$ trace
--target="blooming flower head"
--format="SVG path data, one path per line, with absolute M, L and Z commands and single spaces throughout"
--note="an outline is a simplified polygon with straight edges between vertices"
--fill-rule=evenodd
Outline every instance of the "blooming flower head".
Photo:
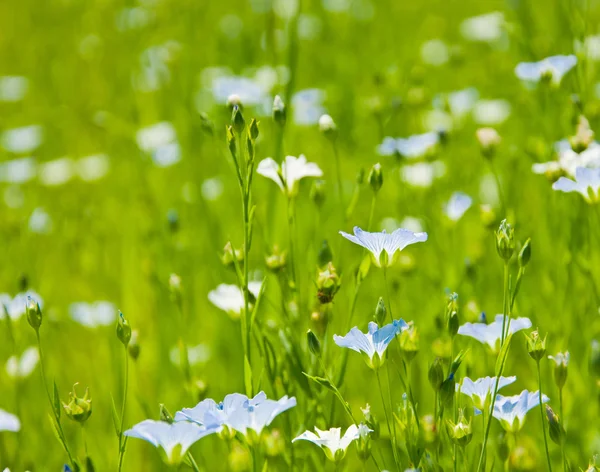
M 367 232 L 355 225 L 353 236 L 340 230 L 340 234 L 347 239 L 369 250 L 373 256 L 375 263 L 378 267 L 386 267 L 392 265 L 394 257 L 397 251 L 401 251 L 407 246 L 415 243 L 427 241 L 428 235 L 424 232 L 415 233 L 406 229 L 400 228 L 388 234 L 384 229 L 382 232 Z
M 471 206 L 472 204 L 472 198 L 468 195 L 462 192 L 454 192 L 451 196 L 444 209 L 446 214 L 451 221 L 458 221 Z
M 321 177 L 323 174 L 318 165 L 307 161 L 303 154 L 298 157 L 292 156 L 286 156 L 280 167 L 274 159 L 270 158 L 266 158 L 259 163 L 257 169 L 257 173 L 274 181 L 280 188 L 285 193 L 290 197 L 296 195 L 298 191 L 298 182 L 305 177 Z
M 577 57 L 574 55 L 558 55 L 549 57 L 537 62 L 523 62 L 518 64 L 515 69 L 515 73 L 521 80 L 533 82 L 539 82 L 544 79 L 550 81 L 555 85 L 559 85 L 563 76 L 573 68 L 577 63 Z
M 488 324 L 482 323 L 466 323 L 459 327 L 458 334 L 471 337 L 479 341 L 484 344 L 488 344 L 494 351 L 496 349 L 502 336 L 503 315 L 497 315 L 492 323 Z M 509 333 L 513 334 L 521 330 L 530 328 L 532 324 L 528 318 L 522 317 L 520 318 L 507 319 L 506 323 L 510 323 L 509 328 Z
M 493 416 L 500 421 L 503 428 L 509 432 L 518 432 L 523 426 L 527 412 L 539 405 L 539 391 L 531 392 L 524 390 L 518 395 L 506 397 L 501 395 L 497 395 L 494 407 Z M 542 402 L 545 403 L 550 400 L 546 395 L 542 395 Z
M 292 440 L 292 442 L 300 440 L 306 440 L 311 442 L 322 448 L 329 460 L 338 462 L 344 458 L 347 448 L 352 442 L 360 437 L 361 433 L 361 427 L 363 432 L 373 432 L 364 425 L 357 426 L 354 424 L 348 428 L 343 436 L 341 436 L 341 428 L 332 428 L 326 431 L 315 428 L 316 434 L 310 431 L 306 431 Z
M 408 158 L 418 158 L 432 151 L 439 142 L 440 138 L 438 132 L 429 132 L 423 134 L 411 136 L 407 138 L 399 138 L 385 137 L 382 143 L 378 146 L 377 151 L 380 155 L 386 156 L 399 155 Z
M 245 307 L 244 297 L 241 289 L 237 285 L 220 284 L 216 289 L 209 292 L 208 298 L 211 303 L 220 309 L 228 313 L 233 318 L 238 318 Z M 259 294 L 263 283 L 259 281 L 250 281 L 248 284 L 249 292 L 256 298 Z
M 17 432 L 20 430 L 21 424 L 17 416 L 0 409 L 0 432 L 4 431 L 13 432 Z
M 254 405 L 250 404 L 236 410 L 229 420 L 230 426 L 235 430 L 248 437 L 252 437 L 254 433 L 259 436 L 265 427 L 269 426 L 278 415 L 296 406 L 296 398 L 285 396 L 278 400 L 274 400 L 266 399 Z
M 468 396 L 472 399 L 475 408 L 482 410 L 489 408 L 489 401 L 490 401 L 496 386 L 497 377 L 488 377 L 480 378 L 474 381 L 467 377 L 464 378 L 461 385 L 457 384 L 455 389 Z M 509 377 L 500 377 L 498 384 L 498 390 L 516 381 L 516 376 Z
M 125 436 L 142 439 L 150 443 L 160 450 L 166 463 L 174 465 L 180 464 L 187 453 L 188 449 L 196 442 L 202 438 L 213 433 L 218 432 L 219 428 L 215 427 L 207 428 L 191 422 L 175 422 L 171 424 L 162 421 L 148 420 L 144 420 L 123 433 Z
M 379 328 L 376 322 L 370 322 L 368 325 L 368 330 L 365 334 L 357 328 L 359 327 L 354 327 L 344 336 L 334 335 L 333 339 L 338 346 L 348 348 L 363 354 L 367 363 L 371 368 L 376 369 L 383 363 L 385 351 L 392 340 L 401 332 L 408 329 L 409 325 L 401 319 L 392 321 L 394 322 Z
M 552 189 L 568 193 L 573 192 L 579 192 L 588 203 L 593 203 L 598 201 L 600 197 L 599 193 L 600 187 L 600 168 L 593 168 L 577 167 L 575 171 L 575 181 L 565 177 L 561 177 L 553 184 Z
M 568 366 L 570 359 L 570 355 L 568 351 L 564 353 L 560 352 L 555 355 L 556 356 L 549 355 L 548 358 L 554 361 L 557 366 L 568 367 Z

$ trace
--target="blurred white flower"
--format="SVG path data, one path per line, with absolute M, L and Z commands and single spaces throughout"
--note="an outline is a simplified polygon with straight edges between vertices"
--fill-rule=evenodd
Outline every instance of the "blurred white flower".
M 577 57 L 574 55 L 557 55 L 549 57 L 537 62 L 523 62 L 518 64 L 515 69 L 515 73 L 519 79 L 531 82 L 538 82 L 543 79 L 549 79 L 554 85 L 559 85 L 564 75 L 577 65 Z
M 435 161 L 430 163 L 426 162 L 420 162 L 415 164 L 403 166 L 400 170 L 402 180 L 407 183 L 415 187 L 425 188 L 430 187 L 435 179 L 441 177 L 445 174 L 446 168 L 443 162 L 439 161 Z
M 440 66 L 448 62 L 450 55 L 448 47 L 441 39 L 434 39 L 426 42 L 421 46 L 421 58 L 424 63 L 435 66 Z
M 29 219 L 28 225 L 29 229 L 32 233 L 43 234 L 49 234 L 52 230 L 52 220 L 49 214 L 42 208 L 38 206 L 32 213 Z
M 574 40 L 574 49 L 577 54 L 583 54 L 589 59 L 593 61 L 600 61 L 600 35 L 592 35 L 584 38 L 583 42 L 577 39 Z
M 136 140 L 139 147 L 142 151 L 150 154 L 154 163 L 159 167 L 165 167 L 178 163 L 181 157 L 180 147 L 177 138 L 176 132 L 173 126 L 170 122 L 161 122 L 139 129 L 136 135 Z
M 449 219 L 453 221 L 458 221 L 471 206 L 472 204 L 472 198 L 468 195 L 462 192 L 454 192 L 451 196 L 448 202 L 444 205 L 444 210 Z
M 30 157 L 21 158 L 7 161 L 0 164 L 0 182 L 19 184 L 27 182 L 34 178 L 36 174 L 36 169 L 35 160 Z
M 74 169 L 74 163 L 72 159 L 67 157 L 54 160 L 39 165 L 38 176 L 41 183 L 46 186 L 57 186 L 65 184 L 73 177 Z
M 209 292 L 208 297 L 209 301 L 218 308 L 226 312 L 233 317 L 239 317 L 244 308 L 244 298 L 241 289 L 236 285 L 220 284 L 216 289 Z M 248 286 L 249 290 L 254 297 L 258 297 L 263 282 L 255 281 L 249 281 Z
M 181 157 L 181 151 L 180 146 L 178 142 L 173 142 L 157 148 L 152 152 L 152 158 L 154 163 L 159 167 L 167 167 L 175 164 L 180 161 Z
M 399 138 L 385 137 L 382 143 L 378 146 L 377 151 L 380 155 L 389 156 L 397 154 L 403 157 L 410 158 L 417 158 L 431 152 L 439 142 L 439 133 L 435 132 L 430 132 L 422 134 L 410 136 L 406 138 Z
M 17 102 L 22 100 L 27 93 L 29 85 L 29 81 L 26 77 L 18 76 L 2 76 L 0 79 L 0 102 Z
M 597 202 L 599 198 L 600 182 L 600 168 L 593 169 L 581 167 L 577 167 L 575 173 L 575 180 L 572 180 L 565 177 L 561 177 L 553 184 L 552 189 L 568 193 L 571 192 L 577 192 L 581 194 L 585 200 L 589 203 Z
M 0 142 L 1 146 L 7 151 L 17 154 L 24 154 L 32 152 L 40 146 L 43 138 L 43 128 L 39 125 L 31 125 L 23 127 L 10 129 L 3 132 Z
M 223 191 L 223 183 L 221 178 L 217 177 L 213 177 L 203 181 L 201 187 L 201 192 L 204 199 L 208 201 L 216 201 L 222 195 Z
M 324 114 L 319 118 L 318 122 L 319 128 L 321 132 L 326 133 L 328 132 L 336 129 L 336 127 L 335 123 L 333 119 L 330 115 L 326 114 Z
M 325 114 L 325 110 L 323 104 L 325 97 L 324 91 L 317 89 L 305 89 L 295 93 L 292 98 L 292 103 L 293 119 L 296 124 L 308 126 L 317 124 L 321 116 Z
M 474 121 L 478 124 L 490 126 L 498 125 L 504 122 L 510 116 L 511 110 L 511 106 L 506 100 L 500 99 L 494 100 L 481 100 L 477 101 L 473 109 L 473 115 Z
M 295 196 L 298 190 L 298 182 L 305 177 L 321 177 L 323 174 L 318 165 L 307 161 L 303 154 L 298 157 L 292 156 L 286 156 L 280 167 L 272 158 L 267 158 L 261 161 L 257 167 L 257 173 L 274 181 L 280 188 L 285 193 L 289 196 Z
M 418 218 L 410 216 L 407 216 L 400 222 L 399 227 L 405 228 L 415 233 L 419 233 L 424 231 L 423 226 L 422 220 Z
M 209 360 L 211 355 L 211 351 L 209 346 L 205 344 L 199 344 L 195 346 L 187 346 L 187 359 L 190 366 L 203 365 Z M 180 350 L 179 346 L 174 346 L 171 350 L 169 354 L 170 360 L 174 365 L 179 366 L 181 362 L 181 357 Z
M 504 14 L 500 12 L 493 12 L 465 19 L 460 26 L 460 30 L 463 37 L 468 40 L 473 41 L 486 42 L 491 43 L 499 40 L 503 37 L 505 23 Z
M 6 293 L 0 294 L 0 304 L 3 305 L 12 321 L 16 321 L 17 320 L 26 313 L 26 306 L 28 297 L 33 298 L 43 309 L 43 301 L 40 295 L 32 290 L 26 290 L 28 291 L 19 293 L 13 297 Z M 0 308 L 0 320 L 4 318 L 5 314 L 4 308 L 3 310 L 1 305 Z
M 22 353 L 20 357 L 12 356 L 6 361 L 5 369 L 8 375 L 12 378 L 26 378 L 33 372 L 39 361 L 39 353 L 37 347 L 31 346 Z
M 269 89 L 251 78 L 238 76 L 227 75 L 221 75 L 214 78 L 211 89 L 215 102 L 222 104 L 226 104 L 231 96 L 236 95 L 243 106 L 257 106 L 265 103 L 265 101 L 270 100 Z
M 81 179 L 87 182 L 98 180 L 106 176 L 110 168 L 110 161 L 108 156 L 104 154 L 97 154 L 80 158 L 76 163 L 77 171 L 78 174 Z
M 11 432 L 17 432 L 21 429 L 21 424 L 18 417 L 4 410 L 0 409 L 0 432 L 4 431 Z
M 96 301 L 91 303 L 83 302 L 78 302 L 72 303 L 69 307 L 70 316 L 73 320 L 82 325 L 90 328 L 94 328 L 100 326 L 109 326 L 114 324 L 117 317 L 117 311 L 114 305 L 107 301 Z

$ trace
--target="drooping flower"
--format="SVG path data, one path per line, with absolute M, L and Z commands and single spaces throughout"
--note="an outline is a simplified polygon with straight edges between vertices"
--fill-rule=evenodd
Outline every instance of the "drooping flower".
M 575 171 L 575 181 L 565 177 L 561 177 L 551 186 L 555 190 L 565 192 L 565 193 L 576 192 L 580 193 L 588 203 L 592 203 L 597 202 L 600 196 L 599 194 L 600 186 L 600 168 L 596 168 L 592 169 L 583 167 L 577 167 Z
M 456 390 L 468 396 L 472 399 L 475 409 L 483 410 L 488 408 L 496 386 L 497 377 L 488 377 L 480 378 L 474 381 L 467 377 L 462 380 L 462 385 L 456 384 Z M 498 384 L 498 390 L 517 381 L 515 376 L 510 377 L 500 377 Z
M 415 233 L 409 230 L 401 228 L 397 229 L 389 234 L 384 230 L 381 232 L 371 232 L 363 231 L 359 226 L 354 226 L 354 236 L 340 230 L 340 234 L 347 239 L 369 250 L 373 256 L 375 264 L 379 267 L 386 267 L 392 265 L 396 252 L 402 251 L 407 246 L 415 243 L 427 241 L 428 236 L 426 232 Z
M 39 361 L 39 353 L 37 347 L 31 346 L 24 351 L 20 357 L 13 355 L 7 360 L 5 368 L 8 375 L 12 378 L 26 378 L 33 372 Z
M 100 326 L 106 326 L 113 325 L 116 319 L 117 313 L 116 309 L 113 304 L 107 301 L 97 301 L 92 303 L 80 302 L 72 303 L 69 308 L 70 315 L 73 320 L 84 326 L 92 328 Z
M 484 344 L 488 344 L 494 351 L 502 337 L 503 315 L 497 315 L 492 323 L 488 324 L 482 323 L 472 323 L 468 322 L 459 327 L 458 334 L 471 337 Z M 521 330 L 530 328 L 532 324 L 528 318 L 523 317 L 519 318 L 507 318 L 506 322 L 509 323 L 509 333 L 513 334 Z
M 4 410 L 0 409 L 0 432 L 4 431 L 13 432 L 19 432 L 21 425 L 20 421 L 17 416 L 7 412 Z
M 369 322 L 368 327 L 368 331 L 364 334 L 358 327 L 354 327 L 344 336 L 333 335 L 334 341 L 338 346 L 348 348 L 363 354 L 368 366 L 374 369 L 378 368 L 383 362 L 384 358 L 384 354 L 388 346 L 395 337 L 403 331 L 409 329 L 409 325 L 403 319 L 395 320 L 391 323 L 379 328 L 376 322 Z
M 219 427 L 215 427 L 207 428 L 191 422 L 175 422 L 171 424 L 162 421 L 148 420 L 144 420 L 123 433 L 125 436 L 142 439 L 150 443 L 161 450 L 164 455 L 164 460 L 169 464 L 175 465 L 180 464 L 187 453 L 188 449 L 196 442 L 204 437 L 219 431 Z
M 299 440 L 305 440 L 313 443 L 322 448 L 328 459 L 335 462 L 339 462 L 344 458 L 347 449 L 349 445 L 360 437 L 362 428 L 363 434 L 372 432 L 368 427 L 362 424 L 359 426 L 352 424 L 341 437 L 341 428 L 334 428 L 324 431 L 315 427 L 316 434 L 311 431 L 306 431 L 292 440 L 293 443 Z
M 296 195 L 298 188 L 298 182 L 305 177 L 321 177 L 323 174 L 318 165 L 307 161 L 303 154 L 298 157 L 292 156 L 286 156 L 280 167 L 274 159 L 270 158 L 266 158 L 259 163 L 257 169 L 257 173 L 274 181 L 280 188 L 285 193 L 290 197 Z
M 507 397 L 501 395 L 497 395 L 494 407 L 493 416 L 500 421 L 503 428 L 509 432 L 518 432 L 523 426 L 527 412 L 539 405 L 539 391 L 531 392 L 523 390 L 521 394 Z M 542 395 L 542 402 L 545 403 L 550 400 L 546 395 Z
M 462 192 L 454 192 L 451 196 L 449 200 L 446 204 L 444 209 L 446 214 L 450 220 L 454 221 L 458 221 L 471 206 L 473 201 L 470 196 Z
M 519 79 L 532 82 L 539 82 L 542 80 L 550 80 L 554 85 L 559 85 L 564 75 L 572 69 L 577 63 L 577 57 L 574 55 L 557 55 L 548 57 L 538 62 L 523 62 L 518 64 L 515 69 L 515 73 Z
M 399 155 L 408 158 L 418 158 L 432 151 L 439 142 L 440 138 L 439 133 L 435 132 L 430 132 L 411 136 L 407 138 L 399 138 L 385 137 L 382 143 L 377 147 L 377 151 L 380 155 L 385 156 Z
M 244 297 L 241 289 L 236 285 L 220 284 L 216 289 L 209 292 L 208 297 L 209 301 L 218 308 L 226 312 L 234 318 L 238 318 L 245 307 Z M 263 283 L 259 281 L 250 281 L 248 284 L 249 292 L 256 298 L 259 294 Z

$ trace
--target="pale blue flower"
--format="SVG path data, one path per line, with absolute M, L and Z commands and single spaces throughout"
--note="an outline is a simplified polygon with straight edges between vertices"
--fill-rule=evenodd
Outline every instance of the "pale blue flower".
M 298 182 L 305 177 L 320 177 L 324 174 L 316 163 L 308 162 L 304 154 L 298 157 L 292 156 L 287 156 L 280 166 L 276 161 L 271 158 L 267 158 L 263 160 L 258 164 L 256 172 L 261 175 L 274 181 L 280 188 L 285 193 L 289 196 L 294 196 L 298 190 Z
M 319 118 L 325 113 L 325 109 L 323 106 L 325 95 L 324 91 L 319 89 L 306 89 L 297 92 L 293 95 L 292 100 L 293 119 L 296 124 L 305 126 L 317 124 L 319 122 Z
M 359 439 L 360 436 L 373 432 L 369 428 L 362 424 L 359 426 L 352 424 L 346 431 L 342 437 L 341 432 L 341 428 L 334 428 L 324 431 L 315 427 L 316 434 L 311 431 L 306 431 L 292 440 L 293 443 L 299 440 L 305 440 L 313 443 L 322 448 L 328 458 L 329 459 L 336 462 L 341 460 L 345 456 L 348 446 L 355 440 Z
M 0 432 L 4 431 L 13 432 L 17 432 L 21 429 L 21 424 L 17 416 L 0 409 Z
M 383 141 L 377 148 L 377 152 L 381 155 L 385 156 L 398 155 L 408 158 L 416 158 L 424 155 L 431 151 L 439 142 L 440 138 L 438 132 L 430 132 L 411 136 L 407 138 L 399 138 L 385 137 Z
M 348 348 L 365 355 L 367 364 L 372 368 L 376 368 L 380 366 L 384 358 L 383 357 L 388 346 L 395 337 L 403 331 L 410 327 L 404 320 L 400 319 L 386 325 L 381 328 L 374 322 L 369 322 L 368 326 L 368 330 L 365 334 L 355 326 L 344 336 L 333 335 L 334 341 L 338 346 Z
M 488 324 L 482 323 L 466 323 L 459 327 L 458 334 L 471 337 L 479 341 L 484 344 L 488 344 L 494 351 L 502 338 L 503 315 L 497 315 L 492 323 Z M 521 330 L 530 328 L 532 324 L 528 318 L 522 317 L 520 318 L 507 318 L 506 322 L 510 323 L 509 328 L 509 333 L 513 334 Z
M 454 192 L 451 196 L 444 209 L 446 214 L 450 220 L 454 221 L 458 221 L 471 206 L 473 201 L 470 196 L 462 192 Z
M 573 192 L 579 192 L 589 204 L 598 201 L 599 197 L 600 181 L 600 168 L 593 168 L 577 167 L 575 171 L 575 180 L 572 180 L 565 177 L 561 177 L 553 184 L 552 189 L 568 193 Z
M 175 465 L 180 464 L 190 447 L 199 440 L 204 437 L 219 431 L 219 427 L 212 427 L 208 428 L 191 422 L 175 422 L 171 424 L 162 421 L 148 420 L 144 420 L 123 433 L 125 436 L 142 439 L 161 449 L 164 454 L 164 458 L 167 463 Z
M 340 234 L 347 239 L 369 250 L 373 256 L 376 265 L 379 267 L 392 265 L 395 253 L 401 251 L 407 246 L 415 243 L 427 241 L 428 237 L 427 233 L 423 232 L 415 233 L 406 229 L 400 228 L 389 234 L 384 230 L 381 232 L 371 232 L 363 231 L 359 226 L 354 226 L 354 236 L 340 230 Z M 383 251 L 387 253 L 387 260 L 381 258 Z
M 574 55 L 558 55 L 549 57 L 537 62 L 523 62 L 518 64 L 515 69 L 515 73 L 519 79 L 532 82 L 538 82 L 544 78 L 548 78 L 556 85 L 560 84 L 562 77 L 574 67 L 577 63 L 577 57 Z
M 472 399 L 475 408 L 480 410 L 489 409 L 489 402 L 494 392 L 497 380 L 497 377 L 488 377 L 480 378 L 474 381 L 467 377 L 462 380 L 462 384 L 456 384 L 456 390 L 468 396 Z M 517 381 L 515 375 L 510 377 L 500 377 L 500 380 L 498 384 L 498 390 Z
M 251 430 L 259 435 L 265 427 L 269 426 L 278 415 L 296 406 L 296 401 L 295 397 L 284 396 L 279 400 L 274 400 L 266 399 L 254 405 L 250 404 L 236 410 L 229 420 L 231 428 L 245 435 Z
M 500 421 L 503 428 L 509 432 L 518 432 L 523 426 L 527 412 L 539 405 L 539 391 L 531 392 L 524 390 L 518 395 L 506 397 L 501 395 L 497 395 L 494 407 L 493 416 Z M 542 395 L 542 402 L 545 403 L 550 400 L 546 395 Z

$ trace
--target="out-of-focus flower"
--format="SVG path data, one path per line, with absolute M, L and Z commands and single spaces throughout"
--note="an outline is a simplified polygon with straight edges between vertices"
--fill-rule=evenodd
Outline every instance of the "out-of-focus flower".
M 422 134 L 410 136 L 406 138 L 399 138 L 385 137 L 382 143 L 377 147 L 377 151 L 380 155 L 385 156 L 399 155 L 406 158 L 417 158 L 433 151 L 436 146 L 439 142 L 439 133 L 435 132 L 430 132 Z
M 31 346 L 22 353 L 20 357 L 12 356 L 7 360 L 5 368 L 8 375 L 12 378 L 26 378 L 33 372 L 39 361 L 39 353 L 37 347 Z
M 481 125 L 490 126 L 498 125 L 507 120 L 510 115 L 511 111 L 510 103 L 502 99 L 488 100 L 490 99 L 482 100 L 477 101 L 473 109 L 473 118 L 476 123 Z
M 348 348 L 364 355 L 368 366 L 374 369 L 378 368 L 383 362 L 384 358 L 384 354 L 388 346 L 398 334 L 410 327 L 404 320 L 400 319 L 379 328 L 376 322 L 369 322 L 368 327 L 368 331 L 364 334 L 358 327 L 354 327 L 344 336 L 333 335 L 334 341 L 338 346 Z
M 323 102 L 325 98 L 325 92 L 319 89 L 305 89 L 293 94 L 292 101 L 293 120 L 298 125 L 308 126 L 317 124 L 321 116 L 325 114 L 325 110 L 323 106 Z
M 441 177 L 445 174 L 446 168 L 443 162 L 438 160 L 430 163 L 428 162 L 421 162 L 410 165 L 405 165 L 400 169 L 401 173 L 401 177 L 403 181 L 415 187 L 426 188 L 431 187 L 435 179 Z
M 0 102 L 17 102 L 22 100 L 26 96 L 29 86 L 29 81 L 26 77 L 18 76 L 2 76 L 0 79 Z
M 600 145 L 595 142 L 591 142 L 586 149 L 576 153 L 566 139 L 555 144 L 555 148 L 558 156 L 557 160 L 540 163 L 536 163 L 532 165 L 532 171 L 537 174 L 544 174 L 554 182 L 561 176 L 565 175 L 574 177 L 576 172 L 577 167 L 594 168 L 600 167 Z
M 205 344 L 199 344 L 195 346 L 186 346 L 187 352 L 187 359 L 190 366 L 205 364 L 209 360 L 211 355 L 211 351 L 209 346 Z M 179 346 L 174 346 L 170 352 L 170 359 L 173 364 L 179 366 L 181 362 L 181 352 Z M 133 336 L 132 339 L 133 342 Z
M 16 184 L 21 184 L 32 180 L 36 174 L 36 169 L 35 160 L 30 157 L 21 158 L 7 161 L 0 164 L 0 182 L 4 182 Z
M 559 352 L 554 356 L 548 356 L 549 359 L 553 360 L 555 364 L 554 369 L 554 374 L 555 382 L 560 390 L 562 389 L 566 381 L 568 373 L 568 367 L 570 359 L 570 355 L 568 351 L 564 353 Z
M 467 377 L 462 380 L 462 384 L 456 384 L 456 391 L 464 394 L 472 399 L 474 407 L 480 410 L 485 410 L 489 408 L 489 402 L 494 392 L 498 378 L 496 377 L 488 377 L 480 378 L 474 381 Z M 498 384 L 498 390 L 517 381 L 515 376 L 510 377 L 500 377 Z
M 486 127 L 477 129 L 476 133 L 476 137 L 480 145 L 481 151 L 484 156 L 490 158 L 495 154 L 495 151 L 501 142 L 501 138 L 497 131 L 493 128 Z
M 32 152 L 41 145 L 43 138 L 43 128 L 39 125 L 31 125 L 23 127 L 10 129 L 3 132 L 0 140 L 0 144 L 6 151 L 18 154 L 24 154 Z
M 320 177 L 324 174 L 316 163 L 307 162 L 305 155 L 300 155 L 299 157 L 291 156 L 286 156 L 280 167 L 274 159 L 270 158 L 266 158 L 259 163 L 257 169 L 257 173 L 274 181 L 280 188 L 285 193 L 289 196 L 294 196 L 298 191 L 298 182 L 305 177 Z
M 326 431 L 315 428 L 316 434 L 311 431 L 306 431 L 292 440 L 294 442 L 301 440 L 305 440 L 313 443 L 322 448 L 328 459 L 335 462 L 339 462 L 344 458 L 347 449 L 349 445 L 360 437 L 360 433 L 359 429 L 362 428 L 368 433 L 373 432 L 364 425 L 358 426 L 353 423 L 346 431 L 342 437 L 341 432 L 341 428 L 332 428 Z
M 537 62 L 523 62 L 518 64 L 515 69 L 515 73 L 519 79 L 532 82 L 539 82 L 543 80 L 551 81 L 555 85 L 559 85 L 564 75 L 572 69 L 577 63 L 577 57 L 574 55 L 558 55 L 549 57 Z
M 51 232 L 52 228 L 52 220 L 49 214 L 42 208 L 35 208 L 30 217 L 28 222 L 28 226 L 29 230 L 33 233 L 40 234 L 47 234 Z
M 460 30 L 463 37 L 468 40 L 491 43 L 499 40 L 503 37 L 505 23 L 504 14 L 500 12 L 493 12 L 465 19 L 460 26 Z
M 137 143 L 140 149 L 145 152 L 150 154 L 155 164 L 159 167 L 165 167 L 178 163 L 181 157 L 180 147 L 177 138 L 176 132 L 172 124 L 168 122 L 161 122 L 145 127 L 137 131 L 136 138 Z
M 18 432 L 21 427 L 20 419 L 19 421 L 18 417 L 4 410 L 0 409 L 0 432 L 4 431 L 13 432 Z
M 26 313 L 26 308 L 28 297 L 30 297 L 39 304 L 40 308 L 43 308 L 43 301 L 40 295 L 32 290 L 26 290 L 28 291 L 19 293 L 13 297 L 6 293 L 0 294 L 0 305 L 4 305 L 9 316 L 14 322 Z M 5 315 L 5 311 L 0 306 L 0 319 L 3 319 Z
M 114 305 L 107 301 L 96 301 L 91 303 L 81 302 L 72 303 L 69 308 L 69 312 L 72 319 L 78 323 L 86 327 L 95 328 L 99 326 L 106 326 L 113 325 L 117 316 L 117 311 Z
M 466 323 L 459 327 L 458 334 L 471 337 L 484 344 L 488 344 L 493 350 L 497 349 L 502 334 L 503 316 L 500 314 L 495 317 L 495 321 L 489 324 L 481 323 Z M 521 330 L 530 328 L 532 324 L 528 318 L 523 317 L 519 318 L 507 318 L 506 323 L 509 324 L 509 333 L 513 334 Z
M 593 203 L 598 202 L 600 185 L 600 168 L 593 169 L 582 167 L 577 167 L 575 171 L 575 181 L 565 177 L 561 177 L 553 184 L 552 188 L 555 190 L 567 193 L 574 192 L 580 193 L 588 203 Z
M 220 284 L 216 289 L 209 292 L 208 297 L 210 302 L 218 308 L 226 312 L 231 316 L 238 319 L 245 306 L 244 296 L 241 289 L 236 285 Z M 255 298 L 259 295 L 261 288 L 263 282 L 255 281 L 250 281 L 248 284 L 249 291 Z
M 142 439 L 161 449 L 164 454 L 164 458 L 167 463 L 173 465 L 177 465 L 181 463 L 190 447 L 199 440 L 204 437 L 217 432 L 219 427 L 206 428 L 190 422 L 176 422 L 171 424 L 162 421 L 148 420 L 144 420 L 123 433 L 127 437 Z
M 40 164 L 38 171 L 38 176 L 41 183 L 46 186 L 57 186 L 65 184 L 73 177 L 74 167 L 74 161 L 70 158 L 64 157 Z
M 422 61 L 426 64 L 434 66 L 440 66 L 447 63 L 450 57 L 450 52 L 448 47 L 445 42 L 439 39 L 432 39 L 422 44 L 420 52 Z
M 402 251 L 406 246 L 417 243 L 427 241 L 428 236 L 425 232 L 415 233 L 406 229 L 400 228 L 388 234 L 385 230 L 381 232 L 370 232 L 364 231 L 357 226 L 354 226 L 354 236 L 340 230 L 341 235 L 352 242 L 369 250 L 373 256 L 375 264 L 379 267 L 386 267 L 393 264 L 396 253 Z
M 449 200 L 444 207 L 444 211 L 450 220 L 454 221 L 458 221 L 471 206 L 472 204 L 472 198 L 468 195 L 462 192 L 454 192 L 451 196 Z
M 539 405 L 539 391 L 531 392 L 523 390 L 521 394 L 507 397 L 501 395 L 497 395 L 494 405 L 494 410 L 493 414 L 494 418 L 498 419 L 505 430 L 509 432 L 518 432 L 523 426 L 527 412 Z M 545 403 L 550 400 L 546 395 L 542 395 L 542 402 Z
M 80 158 L 75 164 L 77 173 L 83 181 L 90 182 L 98 180 L 104 177 L 109 172 L 110 166 L 110 161 L 108 156 L 104 154 L 97 154 Z

